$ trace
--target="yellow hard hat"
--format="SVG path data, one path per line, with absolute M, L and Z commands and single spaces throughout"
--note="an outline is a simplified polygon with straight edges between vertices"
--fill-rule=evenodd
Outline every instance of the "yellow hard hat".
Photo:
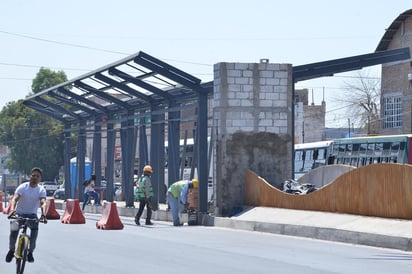
M 197 179 L 193 179 L 191 180 L 194 188 L 198 188 L 199 184 L 199 181 Z
M 145 167 L 144 165 L 143 171 L 150 172 L 151 174 L 153 170 L 151 166 L 150 165 L 146 165 Z

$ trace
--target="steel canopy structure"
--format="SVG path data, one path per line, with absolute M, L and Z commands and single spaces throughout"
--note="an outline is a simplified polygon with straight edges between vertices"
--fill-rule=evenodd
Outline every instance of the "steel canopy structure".
M 77 165 L 75 180 L 79 191 L 84 178 L 86 135 L 93 132 L 93 169 L 96 173 L 97 181 L 101 179 L 101 160 L 102 138 L 107 138 L 107 165 L 105 174 L 108 181 L 108 188 L 106 200 L 113 201 L 113 186 L 116 131 L 120 132 L 122 168 L 122 183 L 126 205 L 130 207 L 134 206 L 133 183 L 133 168 L 137 145 L 139 149 L 139 171 L 147 164 L 151 164 L 154 170 L 152 178 L 155 195 L 154 203 L 162 202 L 166 198 L 159 183 L 164 181 L 165 158 L 165 136 L 167 136 L 168 148 L 167 158 L 168 168 L 168 182 L 173 182 L 179 179 L 179 151 L 180 125 L 182 121 L 191 121 L 195 130 L 196 167 L 198 171 L 199 187 L 199 210 L 207 213 L 207 186 L 209 170 L 208 153 L 208 99 L 213 93 L 213 82 L 201 83 L 201 80 L 162 61 L 143 52 L 139 52 L 135 54 L 71 80 L 52 87 L 25 99 L 25 105 L 64 123 L 65 145 L 65 180 L 66 198 L 72 198 L 79 193 L 72 193 L 70 170 L 70 141 L 72 133 L 77 133 L 76 165 Z M 410 59 L 410 48 L 404 48 L 379 52 L 293 67 L 292 93 L 296 82 L 335 74 L 380 64 Z M 195 109 L 194 117 L 181 117 L 181 111 L 185 109 Z M 150 149 L 149 151 L 146 130 L 150 126 Z M 292 104 L 292 124 L 294 124 L 294 104 Z M 294 134 L 292 127 L 292 139 Z
M 207 99 L 213 92 L 213 82 L 201 83 L 201 80 L 146 53 L 141 51 L 116 62 L 45 90 L 25 99 L 25 105 L 64 123 L 65 129 L 65 161 L 64 165 L 66 198 L 74 198 L 82 188 L 80 182 L 85 181 L 84 174 L 86 143 L 86 134 L 93 132 L 93 170 L 96 174 L 97 182 L 101 182 L 101 162 L 102 138 L 107 138 L 107 195 L 106 200 L 113 201 L 114 162 L 116 130 L 120 131 L 122 168 L 122 184 L 126 206 L 130 207 L 134 206 L 133 181 L 133 172 L 136 150 L 136 142 L 139 138 L 139 173 L 146 164 L 151 164 L 154 170 L 152 178 L 155 195 L 154 203 L 165 200 L 165 195 L 159 182 L 164 182 L 164 170 L 165 166 L 164 151 L 165 132 L 167 132 L 168 144 L 168 170 L 169 182 L 178 181 L 180 125 L 181 119 L 180 110 L 193 108 L 196 114 L 192 117 L 185 117 L 186 121 L 192 121 L 196 133 L 197 161 L 199 185 L 199 205 L 202 212 L 207 212 L 207 188 L 208 176 L 207 143 L 208 121 Z M 70 171 L 70 139 L 73 132 L 78 133 L 76 159 L 76 188 L 72 191 Z M 148 146 L 146 131 L 150 126 L 150 150 Z

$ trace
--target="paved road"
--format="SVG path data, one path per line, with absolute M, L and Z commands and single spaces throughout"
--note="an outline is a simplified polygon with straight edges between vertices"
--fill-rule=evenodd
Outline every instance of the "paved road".
M 364 273 L 412 273 L 412 253 L 402 251 L 323 241 L 258 232 L 254 232 L 216 227 L 193 226 L 173 227 L 170 222 L 156 221 L 154 226 L 145 226 L 137 227 L 133 222 L 133 218 L 125 217 L 120 218 L 125 226 L 123 230 L 97 230 L 94 223 L 100 219 L 99 215 L 86 214 L 86 224 L 63 224 L 58 220 L 52 220 L 46 225 L 41 224 L 38 247 L 35 253 L 35 263 L 27 265 L 28 273 L 54 274 L 89 273 L 188 273 L 241 273 Z M 14 263 L 6 264 L 3 259 L 7 251 L 6 245 L 8 234 L 8 221 L 5 215 L 0 214 L 0 242 L 4 244 L 0 252 L 0 273 L 14 273 Z
M 220 227 L 263 232 L 333 241 L 396 249 L 407 251 L 412 251 L 412 220 L 391 219 L 345 214 L 325 212 L 262 207 L 254 207 L 245 210 L 238 215 L 230 218 L 214 217 L 206 217 L 202 220 L 204 224 Z M 171 216 L 166 210 L 166 205 L 160 203 L 160 210 L 154 213 L 153 218 L 162 221 L 171 221 Z M 124 208 L 124 202 L 116 202 L 119 214 L 122 216 L 134 216 L 137 209 Z M 87 211 L 95 213 L 101 213 L 101 208 L 97 207 L 87 207 Z M 63 208 L 62 204 L 58 201 L 58 207 Z

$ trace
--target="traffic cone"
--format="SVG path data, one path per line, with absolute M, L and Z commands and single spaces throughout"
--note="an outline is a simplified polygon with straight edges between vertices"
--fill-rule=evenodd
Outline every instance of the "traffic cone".
M 60 219 L 60 216 L 58 212 L 56 211 L 54 198 L 47 198 L 46 203 L 47 201 L 47 207 L 46 218 L 51 220 L 54 219 Z
M 62 218 L 61 222 L 65 224 L 83 224 L 86 222 L 83 214 L 81 210 L 79 200 L 77 199 L 67 199 L 66 202 L 66 206 L 65 210 L 64 215 Z
M 115 202 L 109 202 L 105 201 L 104 203 L 102 215 L 100 221 L 96 222 L 96 226 L 98 229 L 109 230 L 116 230 L 123 229 L 124 226 L 121 221 L 118 214 L 117 207 Z

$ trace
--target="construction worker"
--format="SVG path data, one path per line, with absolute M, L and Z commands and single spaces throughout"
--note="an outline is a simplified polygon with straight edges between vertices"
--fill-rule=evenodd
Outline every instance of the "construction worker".
M 140 218 L 143 212 L 145 205 L 146 207 L 146 220 L 145 225 L 154 225 L 151 221 L 152 210 L 151 205 L 151 199 L 154 195 L 150 177 L 152 174 L 153 170 L 150 165 L 146 165 L 143 169 L 143 173 L 141 177 L 136 181 L 136 187 L 135 196 L 139 203 L 139 209 L 135 217 L 135 221 L 136 225 L 140 225 Z
M 173 226 L 180 226 L 184 225 L 180 222 L 179 213 L 179 204 L 183 204 L 186 207 L 188 207 L 187 198 L 188 189 L 193 188 L 198 189 L 199 183 L 197 179 L 190 180 L 183 180 L 173 183 L 168 189 L 167 195 L 170 208 L 173 218 Z

